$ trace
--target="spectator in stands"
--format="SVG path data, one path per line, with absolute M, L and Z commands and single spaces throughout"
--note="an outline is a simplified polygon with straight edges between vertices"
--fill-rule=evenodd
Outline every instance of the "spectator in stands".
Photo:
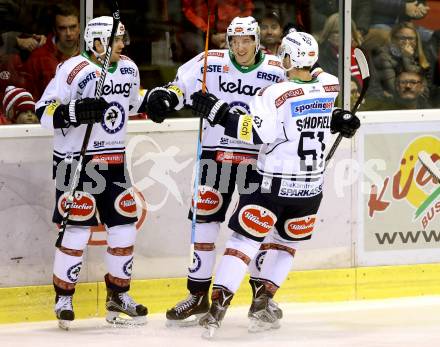
M 364 47 L 371 52 L 375 51 L 389 41 L 391 28 L 396 24 L 410 21 L 414 19 L 420 19 L 424 17 L 428 14 L 429 8 L 426 4 L 426 0 L 372 0 L 371 5 L 372 9 L 370 29 L 368 34 L 365 38 Z
M 265 53 L 272 54 L 276 55 L 281 42 L 283 31 L 282 24 L 279 16 L 276 12 L 272 11 L 265 14 L 262 19 L 260 23 L 261 37 L 261 48 Z
M 319 35 L 324 28 L 325 23 L 328 17 L 335 13 L 337 13 L 339 9 L 339 0 L 310 0 L 311 7 L 310 16 L 312 34 Z M 352 0 L 352 18 L 356 25 L 361 36 L 366 35 L 369 29 L 372 9 L 371 0 Z
M 39 99 L 48 83 L 53 77 L 58 64 L 75 55 L 79 54 L 79 39 L 80 35 L 79 16 L 77 8 L 69 3 L 61 3 L 54 6 L 53 31 L 48 37 L 47 42 L 41 47 L 34 50 L 26 63 L 26 69 L 32 76 L 34 88 L 31 91 L 35 99 Z
M 226 48 L 226 30 L 231 20 L 237 16 L 243 16 L 241 17 L 251 16 L 254 8 L 252 0 L 214 0 L 210 1 L 192 0 L 182 0 L 183 12 L 187 19 L 196 27 L 203 32 L 206 32 L 207 27 L 208 7 L 208 2 L 211 7 L 210 24 L 211 22 L 211 33 L 210 42 L 212 48 Z
M 319 56 L 318 63 L 325 72 L 338 76 L 339 46 L 339 14 L 335 13 L 328 18 L 325 24 L 321 34 L 318 39 L 319 47 Z M 353 54 L 354 48 L 362 46 L 362 38 L 357 28 L 356 24 L 352 20 L 352 56 Z M 358 67 L 356 61 L 352 58 L 352 74 L 361 79 Z
M 427 100 L 425 95 L 426 83 L 426 79 L 423 74 L 422 70 L 418 69 L 404 70 L 397 75 L 395 82 L 395 88 L 394 101 L 392 109 L 418 109 L 431 108 L 431 106 Z
M 424 93 L 429 93 L 429 88 L 432 82 L 432 69 L 423 49 L 419 35 L 414 25 L 409 22 L 396 24 L 391 31 L 391 40 L 389 44 L 380 48 L 373 58 L 374 65 L 377 73 L 372 78 L 378 80 L 383 90 L 383 97 L 390 98 L 395 94 L 396 78 L 397 72 L 402 70 L 409 71 L 413 71 L 419 69 L 427 76 L 427 88 Z
M 12 124 L 33 124 L 40 123 L 35 113 L 35 103 L 33 98 L 31 94 L 26 90 L 22 88 L 18 88 L 14 86 L 8 86 L 5 91 L 5 93 L 2 104 L 4 114 L 8 120 Z

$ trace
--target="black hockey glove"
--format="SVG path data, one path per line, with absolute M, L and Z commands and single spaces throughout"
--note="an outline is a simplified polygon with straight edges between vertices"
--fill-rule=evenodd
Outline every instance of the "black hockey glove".
M 356 131 L 360 126 L 360 121 L 358 117 L 349 111 L 336 108 L 333 112 L 330 125 L 331 132 L 332 134 L 339 133 L 344 137 L 349 138 L 353 137 L 355 135 Z
M 212 127 L 217 124 L 222 124 L 222 122 L 226 120 L 226 116 L 227 116 L 230 110 L 228 103 L 222 100 L 218 99 L 215 95 L 208 93 L 202 93 L 202 90 L 191 94 L 193 112 L 196 116 L 206 118 Z
M 162 123 L 167 116 L 178 104 L 178 99 L 175 93 L 171 92 L 165 88 L 161 87 L 156 87 L 149 92 L 146 97 L 144 101 L 145 103 L 144 108 L 142 105 L 140 111 L 142 108 L 147 112 L 148 118 L 157 123 Z
M 69 104 L 65 105 L 60 105 L 55 109 L 54 114 L 54 125 L 56 121 L 61 119 L 64 120 L 66 126 L 72 125 L 72 126 L 76 127 L 82 124 L 91 124 L 101 122 L 103 118 L 105 110 L 108 108 L 109 104 L 102 98 L 97 99 L 95 98 L 83 98 L 85 99 L 72 100 Z

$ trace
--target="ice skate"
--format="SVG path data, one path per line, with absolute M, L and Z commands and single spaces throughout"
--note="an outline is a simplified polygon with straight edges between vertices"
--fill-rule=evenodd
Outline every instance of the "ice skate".
M 214 289 L 212 295 L 212 303 L 210 307 L 209 312 L 199 319 L 199 324 L 206 329 L 201 336 L 206 339 L 210 339 L 214 337 L 216 331 L 220 326 L 234 294 L 228 290 L 221 288 L 223 289 Z
M 280 326 L 279 320 L 282 316 L 282 311 L 278 308 L 277 304 L 273 301 L 268 293 L 264 292 L 255 298 L 254 298 L 248 314 L 250 321 L 248 328 L 248 331 L 253 333 L 267 330 L 272 329 L 278 329 Z
M 68 296 L 56 295 L 55 312 L 56 316 L 58 320 L 58 327 L 64 330 L 69 330 L 70 324 L 74 319 L 74 313 L 72 303 L 72 296 Z
M 188 297 L 178 303 L 171 309 L 167 310 L 166 315 L 167 320 L 166 324 L 168 327 L 177 326 L 182 326 L 180 327 L 197 325 L 198 322 L 201 316 L 208 312 L 209 308 L 208 292 L 200 292 L 193 294 L 189 293 Z
M 253 300 L 265 292 L 265 287 L 263 282 L 259 280 L 251 278 L 249 281 L 252 290 L 253 296 Z M 279 308 L 278 304 L 274 301 L 272 297 L 270 297 L 269 300 L 269 305 L 270 305 L 273 312 L 274 312 L 278 319 L 281 319 L 283 316 L 283 312 L 281 308 Z M 251 311 L 253 304 L 252 302 L 248 315 L 249 319 L 251 316 Z
M 106 306 L 107 312 L 106 321 L 111 324 L 120 325 L 126 325 L 130 326 L 145 325 L 147 322 L 146 318 L 148 311 L 146 307 L 140 304 L 138 304 L 129 296 L 127 292 L 115 292 L 108 288 L 107 289 L 107 293 Z

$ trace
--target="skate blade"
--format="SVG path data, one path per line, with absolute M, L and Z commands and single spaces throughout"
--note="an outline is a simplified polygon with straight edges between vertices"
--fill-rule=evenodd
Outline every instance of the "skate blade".
M 69 320 L 58 320 L 58 327 L 63 330 L 68 331 L 70 328 L 71 321 Z
M 109 311 L 106 317 L 106 321 L 110 324 L 116 326 L 127 326 L 129 327 L 142 326 L 147 324 L 147 316 L 143 316 L 131 317 L 127 315 L 125 315 L 119 312 Z
M 173 320 L 167 319 L 166 323 L 166 327 L 172 328 L 177 327 L 189 327 L 198 325 L 200 318 L 205 314 L 196 314 L 181 320 Z
M 205 331 L 202 334 L 202 338 L 207 339 L 205 340 L 210 340 L 214 338 L 216 331 L 218 328 L 214 326 L 209 325 L 205 327 Z
M 257 333 L 265 331 L 272 329 L 279 329 L 281 325 L 280 324 L 279 320 L 275 320 L 277 321 L 271 323 L 269 322 L 264 322 L 260 320 L 254 318 L 250 318 L 250 321 L 248 327 L 248 332 L 253 333 Z

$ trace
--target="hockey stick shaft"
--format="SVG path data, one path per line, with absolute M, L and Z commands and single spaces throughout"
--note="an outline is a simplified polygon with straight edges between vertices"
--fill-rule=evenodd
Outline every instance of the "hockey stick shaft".
M 198 138 L 197 147 L 197 156 L 194 181 L 193 206 L 191 225 L 190 257 L 189 266 L 191 267 L 193 263 L 194 255 L 195 233 L 196 226 L 197 222 L 197 210 L 199 190 L 200 170 L 200 164 L 202 147 L 203 127 L 203 119 L 204 118 L 200 117 L 199 122 Z M 204 61 L 203 73 L 202 82 L 202 93 L 206 93 L 206 78 L 207 68 L 208 48 L 209 44 L 210 22 L 210 13 L 209 0 L 208 2 L 208 11 L 207 28 L 205 40 Z
M 359 48 L 355 48 L 354 53 L 361 73 L 362 81 L 362 86 L 361 91 L 357 100 L 353 106 L 351 112 L 354 116 L 362 102 L 369 87 L 370 75 L 367 61 L 363 52 Z M 329 151 L 325 160 L 326 162 L 325 166 L 327 167 L 328 162 L 333 156 L 341 141 L 343 137 L 340 133 L 338 135 L 330 150 Z
M 75 194 L 83 168 L 83 163 L 93 127 L 93 124 L 88 124 L 86 130 L 82 144 L 79 159 L 74 171 L 73 177 L 70 186 L 69 194 L 66 199 L 63 217 L 59 229 L 58 237 L 55 245 L 60 248 L 72 207 L 74 202 Z M 117 1 L 110 1 L 111 5 L 113 21 L 112 29 L 101 70 L 100 78 L 99 78 L 95 92 L 95 98 L 99 98 L 102 96 L 105 79 L 110 62 L 115 34 L 120 21 L 119 7 Z
M 427 152 L 423 151 L 419 152 L 418 157 L 420 161 L 429 173 L 440 182 L 440 169 L 435 163 L 432 158 Z

